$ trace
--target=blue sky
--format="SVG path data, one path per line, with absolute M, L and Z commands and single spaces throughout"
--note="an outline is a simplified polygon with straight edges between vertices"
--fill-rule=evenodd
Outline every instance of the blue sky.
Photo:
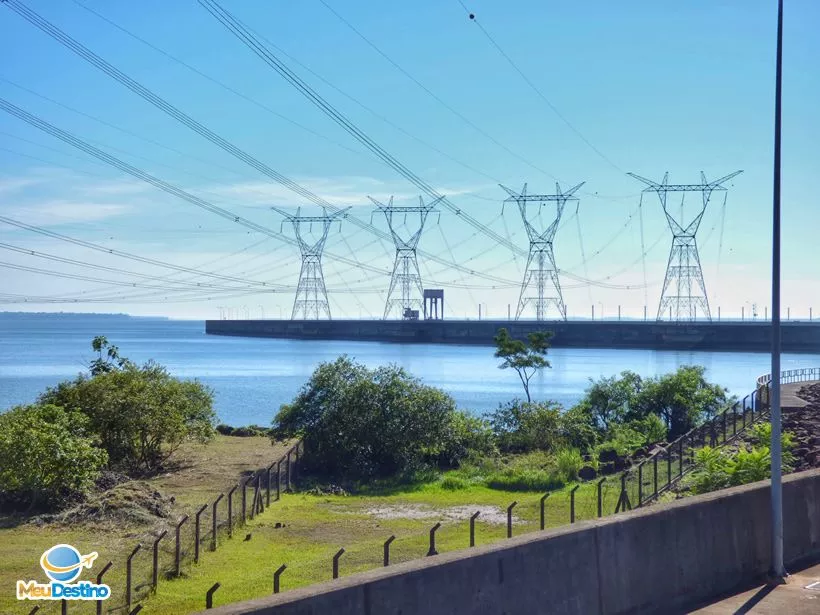
M 671 182 L 697 182 L 702 169 L 710 179 L 744 169 L 731 183 L 725 211 L 717 194 L 704 217 L 699 238 L 709 300 L 727 316 L 768 306 L 775 17 L 775 1 L 608 2 L 464 2 L 480 24 L 571 125 L 571 129 L 518 75 L 455 0 L 423 0 L 407 3 L 325 1 L 391 59 L 474 126 L 463 121 L 388 62 L 318 0 L 295 3 L 227 0 L 222 5 L 283 51 L 287 64 L 384 148 L 474 218 L 527 249 L 526 237 L 517 210 L 501 205 L 506 195 L 496 183 L 543 193 L 584 181 L 577 218 L 568 206 L 554 246 L 559 269 L 596 283 L 561 276 L 570 316 L 617 312 L 636 316 L 655 312 L 671 240 L 657 197 L 644 198 L 642 243 L 638 210 L 640 186 L 626 171 L 658 180 L 669 170 Z M 0 248 L 2 294 L 31 297 L 106 298 L 105 303 L 0 304 L 0 309 L 110 311 L 190 317 L 217 317 L 220 305 L 251 316 L 289 314 L 299 267 L 297 247 L 252 232 L 139 182 L 4 113 L 0 115 L 0 207 L 2 215 L 67 236 L 175 265 L 283 285 L 281 292 L 180 303 L 179 290 L 167 292 L 50 276 L 3 266 L 8 264 L 126 282 L 179 286 L 202 278 L 97 252 L 0 223 L 1 244 L 142 274 L 94 271 Z M 375 158 L 240 43 L 194 0 L 127 2 L 28 0 L 25 4 L 139 82 L 237 146 L 336 205 L 351 205 L 355 217 L 370 223 L 373 208 L 366 195 L 404 205 L 416 203 L 418 190 Z M 184 127 L 94 68 L 4 6 L 0 8 L 0 96 L 148 172 L 275 231 L 293 234 L 269 205 L 315 213 L 305 201 Z M 795 316 L 807 316 L 809 306 L 820 308 L 820 267 L 814 248 L 820 216 L 810 182 L 820 165 L 817 102 L 820 98 L 819 4 L 811 0 L 786 1 L 784 66 L 783 301 Z M 515 309 L 524 261 L 445 210 L 430 219 L 419 246 L 426 252 L 507 281 L 501 284 L 418 257 L 426 286 L 446 288 L 448 317 L 476 316 L 480 302 L 492 317 Z M 381 316 L 393 257 L 392 246 L 346 221 L 333 229 L 326 250 L 383 269 L 378 275 L 326 257 L 325 271 L 334 317 Z M 238 96 L 122 32 L 83 5 L 243 95 Z M 385 221 L 373 215 L 373 223 L 386 231 Z

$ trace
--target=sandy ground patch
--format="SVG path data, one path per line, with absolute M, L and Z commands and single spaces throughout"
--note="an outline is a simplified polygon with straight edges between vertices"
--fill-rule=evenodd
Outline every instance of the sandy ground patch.
M 444 522 L 455 522 L 467 520 L 476 512 L 481 512 L 477 520 L 485 523 L 503 525 L 507 523 L 507 512 L 498 507 L 485 505 L 466 505 L 451 507 L 443 509 L 437 509 L 418 504 L 386 505 L 366 508 L 363 512 L 378 519 L 408 519 L 412 520 L 427 519 L 434 519 Z M 514 514 L 512 520 L 513 524 L 522 522 Z

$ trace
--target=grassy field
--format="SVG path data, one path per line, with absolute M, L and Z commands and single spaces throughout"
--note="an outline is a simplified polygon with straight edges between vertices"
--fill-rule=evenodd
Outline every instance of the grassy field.
M 241 474 L 267 465 L 281 456 L 287 450 L 284 445 L 272 446 L 269 439 L 262 437 L 245 438 L 219 436 L 207 445 L 188 444 L 182 447 L 175 457 L 176 467 L 174 472 L 143 481 L 148 491 L 154 489 L 175 500 L 166 519 L 155 518 L 150 522 L 133 518 L 134 504 L 124 499 L 114 503 L 119 510 L 112 510 L 101 519 L 90 519 L 85 522 L 34 524 L 11 518 L 0 518 L 0 543 L 3 556 L 0 565 L 0 614 L 29 613 L 35 603 L 17 601 L 15 595 L 16 580 L 20 579 L 46 581 L 38 560 L 45 550 L 58 543 L 69 543 L 84 553 L 96 550 L 100 555 L 91 572 L 93 577 L 109 559 L 115 563 L 105 579 L 115 590 L 123 585 L 126 556 L 139 541 L 147 547 L 140 557 L 149 556 L 153 533 L 175 521 L 184 514 L 192 514 L 195 508 L 210 501 L 237 482 Z M 94 613 L 94 604 L 81 604 L 77 601 L 71 604 L 69 613 Z M 40 601 L 40 613 L 60 613 L 59 605 Z M 91 578 L 85 573 L 81 579 Z
M 438 553 L 469 548 L 469 516 L 476 511 L 481 511 L 476 526 L 476 545 L 502 540 L 506 537 L 506 509 L 514 501 L 518 502 L 513 511 L 513 535 L 540 530 L 540 493 L 498 491 L 481 486 L 449 491 L 436 482 L 403 492 L 381 495 L 355 496 L 286 495 L 263 514 L 250 522 L 240 535 L 226 542 L 189 571 L 187 578 L 160 583 L 157 594 L 144 603 L 144 613 L 162 615 L 190 613 L 204 608 L 206 591 L 217 581 L 222 585 L 215 596 L 216 605 L 269 595 L 273 588 L 273 573 L 282 563 L 288 566 L 281 578 L 281 591 L 332 579 L 332 556 L 341 548 L 346 549 L 340 560 L 340 576 L 383 566 L 383 542 L 392 535 L 396 537 L 390 549 L 391 564 L 424 557 L 428 549 L 430 528 L 437 522 L 443 523 L 435 536 Z M 563 489 L 550 495 L 546 502 L 546 525 L 552 527 L 568 523 L 570 512 L 569 489 Z M 597 497 L 594 485 L 583 485 L 576 494 L 576 519 L 593 519 L 597 513 Z M 615 482 L 608 482 L 603 492 L 605 510 L 614 510 L 618 494 Z
M 282 563 L 288 566 L 281 578 L 282 591 L 332 579 L 332 556 L 342 547 L 346 550 L 340 561 L 341 576 L 382 566 L 383 542 L 392 535 L 391 564 L 424 557 L 428 550 L 430 528 L 440 521 L 436 542 L 438 552 L 469 548 L 469 516 L 480 510 L 476 528 L 476 545 L 505 539 L 507 508 L 513 501 L 513 535 L 540 530 L 540 492 L 498 490 L 464 480 L 464 473 L 454 472 L 430 483 L 390 488 L 365 495 L 330 495 L 286 494 L 229 538 L 221 533 L 216 552 L 203 546 L 199 563 L 186 562 L 181 579 L 160 577 L 157 593 L 142 601 L 142 613 L 176 615 L 204 609 L 206 592 L 216 581 L 222 584 L 214 599 L 217 605 L 271 594 L 273 573 Z M 42 552 L 59 541 L 75 545 L 82 553 L 94 550 L 101 555 L 91 574 L 96 574 L 108 559 L 116 563 L 105 578 L 115 592 L 122 591 L 126 556 L 139 540 L 145 547 L 135 560 L 135 584 L 144 579 L 150 560 L 150 544 L 156 531 L 197 508 L 234 484 L 241 474 L 265 466 L 285 452 L 286 446 L 272 447 L 266 438 L 219 437 L 209 445 L 187 446 L 178 455 L 179 468 L 175 472 L 146 481 L 149 486 L 175 498 L 171 516 L 152 525 L 110 522 L 34 525 L 27 523 L 0 529 L 0 539 L 5 557 L 0 565 L 0 585 L 8 589 L 0 594 L 0 613 L 28 613 L 34 605 L 15 601 L 13 593 L 16 579 L 43 578 L 38 562 Z M 570 489 L 566 488 L 550 493 L 545 506 L 547 528 L 570 522 Z M 594 484 L 582 484 L 576 493 L 576 520 L 590 519 L 597 515 L 597 492 Z M 613 511 L 619 494 L 616 480 L 607 480 L 602 491 L 604 513 Z M 160 553 L 161 568 L 167 569 L 172 559 L 171 538 Z M 94 603 L 70 603 L 70 614 L 94 612 Z M 40 613 L 59 613 L 59 603 L 41 603 Z M 107 602 L 106 608 L 121 606 L 122 595 Z

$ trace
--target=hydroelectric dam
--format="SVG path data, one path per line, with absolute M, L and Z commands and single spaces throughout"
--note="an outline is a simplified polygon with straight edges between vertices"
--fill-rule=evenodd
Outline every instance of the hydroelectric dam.
M 613 320 L 584 321 L 466 320 L 225 320 L 206 320 L 206 334 L 215 335 L 303 340 L 337 340 L 401 343 L 480 345 L 492 346 L 495 333 L 505 327 L 513 337 L 523 339 L 529 332 L 548 330 L 554 333 L 551 343 L 553 347 L 632 349 L 765 352 L 771 350 L 771 323 L 767 321 L 700 321 L 680 322 Z M 820 321 L 786 321 L 781 324 L 783 352 L 802 353 L 820 353 Z

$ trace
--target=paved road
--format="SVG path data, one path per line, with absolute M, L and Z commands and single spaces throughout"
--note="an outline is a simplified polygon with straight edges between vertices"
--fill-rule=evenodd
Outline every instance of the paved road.
M 747 613 L 763 615 L 820 615 L 820 564 L 792 573 L 785 584 L 772 586 L 764 585 L 722 600 L 692 612 L 703 615 L 737 615 Z

